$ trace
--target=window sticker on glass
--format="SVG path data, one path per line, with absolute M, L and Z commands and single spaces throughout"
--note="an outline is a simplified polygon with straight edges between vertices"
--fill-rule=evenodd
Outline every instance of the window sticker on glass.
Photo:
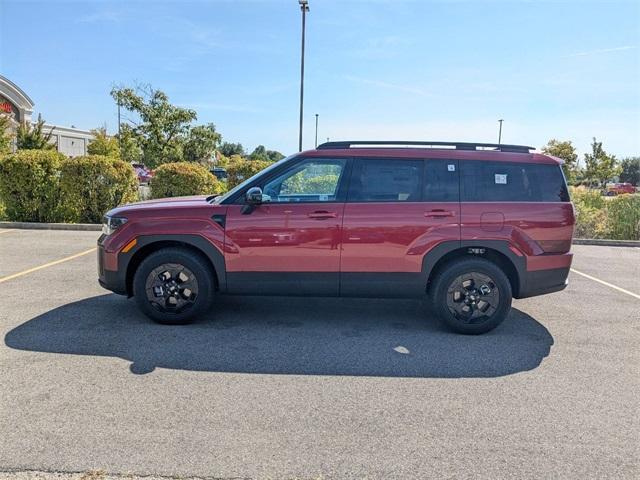
M 447 167 L 449 172 L 454 172 L 455 170 L 455 165 L 453 164 L 448 164 L 448 166 Z
M 495 174 L 495 184 L 507 184 L 507 174 Z

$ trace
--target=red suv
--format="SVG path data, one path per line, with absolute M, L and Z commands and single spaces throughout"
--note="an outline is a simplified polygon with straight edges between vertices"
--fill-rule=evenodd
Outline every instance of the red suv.
M 100 285 L 117 293 L 134 297 L 141 311 L 159 323 L 182 324 L 208 310 L 216 294 L 387 297 L 429 297 L 436 314 L 456 332 L 478 334 L 494 329 L 509 313 L 512 297 L 522 298 L 564 290 L 572 258 L 570 250 L 575 218 L 561 167 L 557 159 L 530 151 L 532 146 L 431 142 L 366 142 L 330 142 L 281 160 L 221 196 L 176 198 L 150 201 L 116 208 L 105 215 L 104 233 L 97 242 Z

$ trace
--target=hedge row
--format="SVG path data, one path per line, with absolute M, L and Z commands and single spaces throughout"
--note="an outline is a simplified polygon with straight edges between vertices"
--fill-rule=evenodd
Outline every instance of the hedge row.
M 4 207 L 6 219 L 14 221 L 43 222 L 74 222 L 99 223 L 105 212 L 121 204 L 137 200 L 137 178 L 134 170 L 128 163 L 108 157 L 92 156 L 68 158 L 54 151 L 36 150 L 21 150 L 17 152 L 0 158 L 0 202 Z
M 194 163 L 179 162 L 163 164 L 156 169 L 150 184 L 152 198 L 178 197 L 182 196 L 220 194 L 224 191 L 225 185 L 221 182 L 204 166 Z
M 571 188 L 571 197 L 576 209 L 577 219 L 575 237 L 580 238 L 610 239 L 623 240 L 640 240 L 640 194 L 626 194 L 613 197 L 603 197 L 600 191 L 587 189 L 583 187 Z

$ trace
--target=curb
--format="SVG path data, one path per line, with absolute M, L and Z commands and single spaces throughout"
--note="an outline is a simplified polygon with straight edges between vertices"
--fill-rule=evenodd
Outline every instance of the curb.
M 81 224 L 59 223 L 46 223 L 24 222 L 18 222 L 0 221 L 0 228 L 15 229 L 51 230 L 83 231 L 102 231 L 102 224 Z
M 573 245 L 590 245 L 599 246 L 636 247 L 640 247 L 640 241 L 636 240 L 618 240 L 596 239 L 573 239 Z

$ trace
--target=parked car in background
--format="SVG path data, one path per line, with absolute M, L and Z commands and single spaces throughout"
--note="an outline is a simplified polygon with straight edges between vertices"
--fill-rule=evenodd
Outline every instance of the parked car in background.
M 210 171 L 217 179 L 223 181 L 227 179 L 228 175 L 226 169 L 222 167 L 213 167 Z
M 134 163 L 132 165 L 137 174 L 138 180 L 140 184 L 148 184 L 153 177 L 153 171 L 148 169 L 142 164 Z
M 223 195 L 161 199 L 115 208 L 105 215 L 103 234 L 98 240 L 99 284 L 112 291 L 134 297 L 141 311 L 159 323 L 183 324 L 208 310 L 217 294 L 429 298 L 435 314 L 457 333 L 480 334 L 495 328 L 508 316 L 513 298 L 524 298 L 564 290 L 573 257 L 570 253 L 575 217 L 560 163 L 555 158 L 532 152 L 532 146 L 431 142 L 329 142 L 276 162 Z
M 637 192 L 635 186 L 629 183 L 614 183 L 607 185 L 606 194 L 608 196 L 613 196 L 621 194 L 632 194 Z

